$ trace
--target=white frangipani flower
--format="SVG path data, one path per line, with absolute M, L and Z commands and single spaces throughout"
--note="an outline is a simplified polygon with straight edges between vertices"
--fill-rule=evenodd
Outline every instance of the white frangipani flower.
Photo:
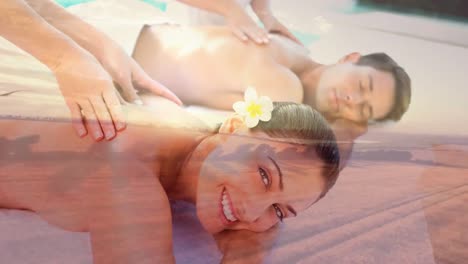
M 273 104 L 270 98 L 266 96 L 262 96 L 258 97 L 256 90 L 252 87 L 248 87 L 244 95 L 244 101 L 240 101 L 233 104 L 233 108 L 237 114 L 242 115 L 245 119 L 245 123 L 248 128 L 256 127 L 260 120 L 266 122 L 271 119 L 271 113 L 273 110 Z

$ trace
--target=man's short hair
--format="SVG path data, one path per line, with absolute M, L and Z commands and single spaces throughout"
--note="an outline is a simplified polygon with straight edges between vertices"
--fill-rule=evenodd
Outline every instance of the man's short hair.
M 391 57 L 384 53 L 374 53 L 362 56 L 356 63 L 356 65 L 365 66 L 369 66 L 381 71 L 391 73 L 395 81 L 395 89 L 394 102 L 392 107 L 389 113 L 383 117 L 375 120 L 378 122 L 391 120 L 395 121 L 399 121 L 405 112 L 408 110 L 411 98 L 411 81 L 409 76 L 404 69 L 395 62 Z

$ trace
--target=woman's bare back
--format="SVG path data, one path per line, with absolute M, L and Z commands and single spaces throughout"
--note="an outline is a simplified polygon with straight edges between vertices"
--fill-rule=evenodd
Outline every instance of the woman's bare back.
M 13 95 L 0 97 L 0 102 L 3 106 L 0 115 L 0 206 L 5 208 L 32 210 L 51 224 L 70 231 L 86 231 L 90 234 L 94 263 L 142 263 L 149 260 L 159 263 L 173 263 L 171 213 L 166 189 L 174 180 L 174 175 L 161 175 L 163 166 L 173 167 L 181 161 L 168 157 L 178 149 L 186 149 L 207 132 L 204 125 L 176 105 L 163 99 L 160 104 L 160 108 L 149 110 L 145 107 L 133 106 L 123 107 L 127 117 L 128 127 L 112 141 L 94 142 L 92 137 L 80 138 L 74 134 L 66 106 L 55 99 L 39 103 L 34 100 L 35 93 L 19 92 Z
M 159 160 L 168 160 L 160 153 L 169 153 L 175 146 L 171 138 L 177 138 L 179 143 L 191 133 L 199 133 L 205 128 L 201 123 L 171 102 L 162 99 L 158 108 L 152 109 L 150 113 L 141 107 L 125 107 L 129 125 L 120 135 L 111 141 L 95 142 L 91 137 L 79 138 L 74 132 L 65 106 L 52 100 L 38 107 L 37 103 L 31 103 L 31 94 L 22 92 L 6 97 L 0 97 L 0 103 L 7 107 L 0 114 L 0 203 L 1 207 L 24 209 L 35 211 L 52 223 L 69 230 L 86 230 L 86 219 L 78 213 L 90 207 L 83 195 L 91 192 L 107 179 L 125 171 L 129 174 L 134 173 L 147 174 L 155 179 L 159 178 L 158 164 Z

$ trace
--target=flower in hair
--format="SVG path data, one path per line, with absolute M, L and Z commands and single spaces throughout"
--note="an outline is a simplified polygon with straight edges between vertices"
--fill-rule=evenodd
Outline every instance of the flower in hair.
M 244 101 L 239 101 L 233 104 L 233 108 L 237 114 L 244 117 L 245 123 L 248 128 L 252 128 L 258 125 L 259 121 L 268 122 L 271 118 L 271 114 L 273 110 L 273 104 L 270 98 L 266 96 L 262 96 L 258 97 L 256 90 L 252 87 L 248 87 L 245 92 L 244 97 Z

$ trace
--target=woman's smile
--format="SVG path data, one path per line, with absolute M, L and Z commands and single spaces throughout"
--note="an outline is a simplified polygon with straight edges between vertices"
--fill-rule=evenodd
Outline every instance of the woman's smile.
M 226 225 L 231 225 L 237 221 L 238 221 L 238 217 L 236 212 L 235 211 L 231 198 L 226 188 L 223 188 L 220 199 L 220 210 L 219 210 L 222 222 Z

